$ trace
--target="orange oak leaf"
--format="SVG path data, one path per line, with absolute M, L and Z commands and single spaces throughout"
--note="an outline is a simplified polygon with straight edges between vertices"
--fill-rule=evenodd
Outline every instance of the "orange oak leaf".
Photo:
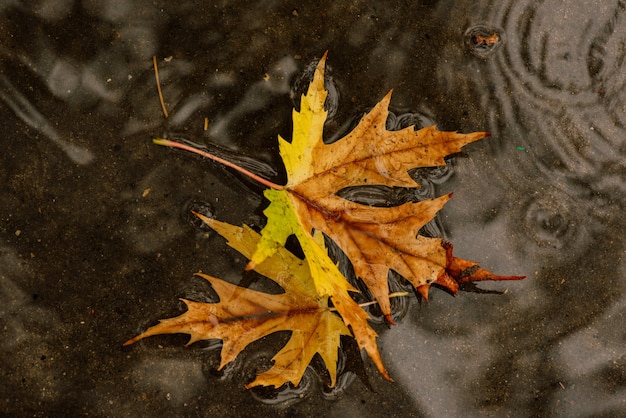
M 203 303 L 182 299 L 188 310 L 178 317 L 162 320 L 156 325 L 123 344 L 128 345 L 146 337 L 161 334 L 185 333 L 191 335 L 187 345 L 200 340 L 219 339 L 223 341 L 220 369 L 233 360 L 247 346 L 254 341 L 278 331 L 292 331 L 289 342 L 272 358 L 274 363 L 270 369 L 261 373 L 247 387 L 262 385 L 278 387 L 288 382 L 298 385 L 306 368 L 316 353 L 320 355 L 328 369 L 332 387 L 336 382 L 338 353 L 341 335 L 350 335 L 350 331 L 342 320 L 328 305 L 328 296 L 319 297 L 313 285 L 307 264 L 282 247 L 274 255 L 255 267 L 256 271 L 277 282 L 286 292 L 279 294 L 270 294 L 236 286 L 220 279 L 201 273 L 196 274 L 209 281 L 221 300 L 217 303 Z M 253 253 L 260 238 L 259 234 L 247 227 L 241 228 L 197 215 L 228 240 L 228 244 L 249 258 Z

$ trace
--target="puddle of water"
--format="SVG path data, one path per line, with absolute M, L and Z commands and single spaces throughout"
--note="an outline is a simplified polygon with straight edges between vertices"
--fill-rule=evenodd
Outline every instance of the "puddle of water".
M 140 1 L 86 2 L 43 0 L 32 9 L 12 2 L 0 7 L 0 100 L 5 138 L 1 169 L 2 279 L 4 389 L 0 390 L 2 412 L 77 411 L 126 416 L 156 412 L 196 415 L 358 416 L 540 415 L 577 416 L 624 413 L 625 335 L 620 329 L 624 311 L 624 222 L 626 91 L 626 3 L 617 0 L 591 6 L 579 1 L 423 2 L 408 9 L 366 1 L 291 7 L 272 1 L 253 4 L 230 1 L 203 7 L 187 0 L 159 7 Z M 444 130 L 490 130 L 493 136 L 470 146 L 443 171 L 419 170 L 412 174 L 424 186 L 417 193 L 379 188 L 343 191 L 347 197 L 375 204 L 421 199 L 454 191 L 454 198 L 424 233 L 450 238 L 458 255 L 503 274 L 527 274 L 525 282 L 480 285 L 506 294 L 463 293 L 456 298 L 434 291 L 429 304 L 397 304 L 399 326 L 391 330 L 379 327 L 383 357 L 396 382 L 388 384 L 365 363 L 373 392 L 369 392 L 348 363 L 337 393 L 326 392 L 314 366 L 306 387 L 272 393 L 246 391 L 243 386 L 254 371 L 239 365 L 217 374 L 215 350 L 183 349 L 184 336 L 155 337 L 122 351 L 121 343 L 156 320 L 181 313 L 178 298 L 211 293 L 190 276 L 198 269 L 237 283 L 246 260 L 226 248 L 222 240 L 188 220 L 189 207 L 199 207 L 232 224 L 263 225 L 261 190 L 215 164 L 152 145 L 151 137 L 167 135 L 210 147 L 279 183 L 285 181 L 277 150 L 277 135 L 290 136 L 292 103 L 307 82 L 313 61 L 329 49 L 330 117 L 325 134 L 334 141 L 393 87 L 391 127 L 434 122 Z M 160 111 L 151 56 L 157 55 L 168 119 Z

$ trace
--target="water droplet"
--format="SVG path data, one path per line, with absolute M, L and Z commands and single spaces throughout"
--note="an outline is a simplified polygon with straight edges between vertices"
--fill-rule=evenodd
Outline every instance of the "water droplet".
M 547 246 L 559 249 L 564 246 L 564 240 L 574 227 L 569 218 L 567 213 L 563 212 L 561 207 L 557 204 L 543 200 L 539 200 L 531 202 L 527 209 L 526 215 L 524 220 L 536 243 L 541 246 Z
M 520 250 L 528 257 L 556 257 L 565 253 L 570 257 L 574 257 L 585 252 L 596 236 L 605 231 L 604 208 L 606 204 L 603 200 L 581 186 L 570 185 L 566 188 L 556 187 L 547 187 L 532 196 L 520 206 L 520 212 L 517 219 L 522 219 L 520 226 L 529 240 L 520 239 L 518 244 Z M 515 230 L 516 226 L 511 224 L 511 229 Z

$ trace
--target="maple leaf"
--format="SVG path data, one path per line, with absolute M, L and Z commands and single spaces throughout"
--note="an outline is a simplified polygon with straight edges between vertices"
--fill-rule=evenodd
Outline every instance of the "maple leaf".
M 293 133 L 291 143 L 279 136 L 279 147 L 288 177 L 286 186 L 277 185 L 227 161 L 187 145 L 156 138 L 154 143 L 180 148 L 203 155 L 237 170 L 269 187 L 264 193 L 270 204 L 264 212 L 268 220 L 255 249 L 247 257 L 251 260 L 246 268 L 256 270 L 283 250 L 288 236 L 295 235 L 301 245 L 309 270 L 307 278 L 312 284 L 310 289 L 321 301 L 330 297 L 334 306 L 352 332 L 360 348 L 365 350 L 383 375 L 391 380 L 384 367 L 376 343 L 377 333 L 368 325 L 368 315 L 350 296 L 349 292 L 356 291 L 329 257 L 318 230 L 323 232 L 338 245 L 352 262 L 356 275 L 361 278 L 371 292 L 389 323 L 393 323 L 389 298 L 388 278 L 389 270 L 394 270 L 408 280 L 426 300 L 431 284 L 437 284 L 456 294 L 461 283 L 485 280 L 518 280 L 524 276 L 497 276 L 474 263 L 452 256 L 452 245 L 438 238 L 430 238 L 418 235 L 418 231 L 431 220 L 452 195 L 416 202 L 410 202 L 394 207 L 371 207 L 347 200 L 336 194 L 347 187 L 374 185 L 411 188 L 420 187 L 407 172 L 413 168 L 445 165 L 444 157 L 460 151 L 462 146 L 487 136 L 486 132 L 463 134 L 439 131 L 433 126 L 416 131 L 411 127 L 396 131 L 388 131 L 386 127 L 391 91 L 369 112 L 347 136 L 331 144 L 325 144 L 322 135 L 327 113 L 324 108 L 327 92 L 324 87 L 325 54 L 319 62 L 306 94 L 302 96 L 300 110 L 293 111 Z
M 450 256 L 441 239 L 418 236 L 418 231 L 433 218 L 451 196 L 447 195 L 435 199 L 408 203 L 394 207 L 370 207 L 341 198 L 335 193 L 347 187 L 370 185 L 394 186 L 415 188 L 420 186 L 407 173 L 412 168 L 445 165 L 444 156 L 461 151 L 462 146 L 487 136 L 486 131 L 467 134 L 439 131 L 433 126 L 415 131 L 412 126 L 398 131 L 388 131 L 386 127 L 391 91 L 369 112 L 347 136 L 331 144 L 325 144 L 322 137 L 323 127 L 327 114 L 324 108 L 327 92 L 324 87 L 325 54 L 318 64 L 306 95 L 302 95 L 300 111 L 293 111 L 293 137 L 291 143 L 279 137 L 280 152 L 288 175 L 288 182 L 284 187 L 266 190 L 265 195 L 271 203 L 265 211 L 268 221 L 261 233 L 262 239 L 249 264 L 249 268 L 262 261 L 284 243 L 292 233 L 297 237 L 309 263 L 318 294 L 329 294 L 333 298 L 352 289 L 325 252 L 320 250 L 312 239 L 313 230 L 320 230 L 334 240 L 352 262 L 356 275 L 361 278 L 374 296 L 387 320 L 392 323 L 387 273 L 391 269 L 402 275 L 427 299 L 430 284 L 437 283 L 457 293 L 456 274 L 460 272 L 449 266 L 450 260 L 461 260 Z M 516 279 L 520 277 L 496 276 L 483 269 L 482 280 Z M 464 280 L 471 281 L 473 276 L 465 270 Z
M 255 270 L 278 283 L 286 292 L 281 294 L 270 294 L 236 286 L 220 279 L 201 273 L 196 274 L 209 281 L 220 298 L 219 303 L 203 303 L 182 299 L 188 310 L 178 317 L 162 320 L 156 325 L 123 344 L 128 345 L 146 337 L 161 334 L 185 333 L 191 335 L 187 345 L 200 340 L 219 339 L 223 341 L 220 369 L 233 360 L 251 342 L 278 331 L 292 331 L 289 341 L 272 359 L 274 363 L 270 369 L 261 373 L 247 387 L 262 385 L 278 387 L 288 382 L 298 385 L 306 368 L 315 354 L 319 353 L 329 371 L 331 388 L 336 382 L 338 353 L 341 335 L 352 335 L 340 317 L 333 312 L 328 304 L 328 296 L 319 297 L 310 277 L 308 263 L 302 261 L 284 248 L 278 248 L 274 254 L 255 266 Z M 261 236 L 246 226 L 240 228 L 195 214 L 228 240 L 228 244 L 248 258 L 253 255 Z

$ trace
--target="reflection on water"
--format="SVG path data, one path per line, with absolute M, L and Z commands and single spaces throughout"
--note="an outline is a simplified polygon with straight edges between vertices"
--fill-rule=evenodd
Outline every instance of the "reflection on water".
M 88 150 L 68 142 L 64 140 L 52 125 L 11 83 L 7 78 L 0 74 L 0 86 L 2 89 L 0 92 L 0 98 L 22 121 L 35 130 L 40 132 L 50 139 L 55 144 L 76 164 L 84 165 L 89 163 L 94 159 L 94 155 Z
M 0 399 L 6 411 L 67 410 L 67 406 L 104 415 L 219 415 L 438 416 L 506 415 L 619 416 L 626 409 L 624 387 L 624 227 L 626 91 L 626 3 L 622 0 L 596 2 L 541 0 L 455 2 L 430 0 L 402 8 L 368 0 L 293 6 L 280 1 L 246 2 L 230 0 L 204 6 L 190 1 L 168 2 L 44 0 L 0 3 L 0 104 L 6 152 L 1 154 L 2 287 L 4 328 L 10 334 L 1 345 L 10 394 L 3 388 Z M 380 205 L 456 192 L 441 216 L 423 232 L 452 239 L 458 254 L 504 274 L 528 274 L 527 281 L 490 286 L 504 295 L 464 293 L 456 298 L 433 290 L 429 305 L 404 298 L 393 301 L 400 325 L 390 331 L 380 327 L 383 357 L 397 383 L 386 383 L 370 369 L 373 393 L 355 379 L 354 354 L 341 352 L 347 363 L 334 392 L 323 387 L 323 368 L 312 366 L 301 388 L 254 394 L 242 388 L 252 377 L 249 365 L 267 366 L 273 353 L 253 350 L 218 374 L 216 348 L 183 350 L 184 339 L 153 339 L 122 353 L 118 346 L 138 329 L 179 313 L 176 297 L 211 300 L 211 290 L 197 287 L 190 275 L 200 269 L 239 283 L 245 260 L 226 249 L 223 240 L 199 228 L 186 214 L 193 207 L 233 223 L 260 223 L 261 192 L 233 175 L 193 157 L 150 146 L 150 137 L 166 135 L 202 143 L 277 181 L 284 175 L 277 154 L 276 135 L 289 136 L 292 99 L 300 94 L 315 61 L 327 48 L 330 52 L 328 141 L 335 140 L 390 89 L 394 89 L 389 127 L 438 123 L 443 130 L 491 130 L 492 137 L 472 145 L 447 168 L 415 170 L 411 175 L 423 186 L 416 191 L 381 188 L 341 191 L 352 199 Z M 169 118 L 163 119 L 154 83 L 152 56 L 156 54 Z M 405 289 L 403 279 L 393 276 L 391 287 Z
M 506 46 L 501 53 L 489 61 L 488 77 L 493 88 L 489 105 L 494 131 L 506 138 L 516 135 L 523 136 L 521 144 L 538 157 L 535 162 L 540 170 L 564 172 L 581 178 L 598 178 L 598 173 L 623 167 L 623 130 L 626 125 L 626 53 L 623 46 L 626 41 L 626 5 L 620 1 L 605 1 L 590 14 L 582 2 L 530 2 L 518 1 L 489 8 L 489 19 L 497 23 L 507 34 Z
M 461 397 L 472 396 L 477 410 L 512 413 L 522 405 L 540 415 L 579 414 L 583 411 L 577 387 L 589 389 L 584 379 L 590 378 L 614 390 L 624 386 L 607 376 L 571 372 L 572 361 L 588 364 L 592 371 L 610 368 L 626 354 L 623 333 L 604 337 L 621 341 L 621 348 L 596 346 L 606 360 L 595 367 L 583 352 L 572 351 L 571 341 L 580 341 L 590 323 L 599 326 L 608 312 L 623 316 L 624 286 L 623 194 L 626 178 L 624 117 L 626 113 L 625 78 L 626 2 L 606 1 L 591 12 L 584 2 L 541 1 L 481 2 L 475 7 L 453 11 L 453 16 L 467 12 L 467 26 L 500 35 L 502 43 L 493 51 L 467 40 L 477 32 L 465 32 L 465 50 L 451 46 L 445 53 L 465 62 L 467 70 L 462 81 L 443 64 L 442 78 L 461 89 L 470 84 L 478 96 L 493 137 L 488 140 L 492 155 L 473 155 L 459 166 L 457 184 L 474 196 L 487 196 L 478 204 L 468 197 L 448 212 L 453 219 L 467 221 L 450 225 L 452 241 L 482 243 L 498 250 L 493 256 L 510 258 L 507 267 L 530 276 L 525 282 L 512 286 L 505 306 L 480 318 L 464 319 L 458 324 L 464 334 L 461 343 L 475 348 L 472 357 L 481 367 L 463 372 Z M 623 400 L 609 403 L 584 397 L 589 412 L 611 414 L 626 407 Z M 461 413 L 464 403 L 433 406 L 432 414 Z M 451 362 L 450 371 L 465 369 L 466 364 Z M 481 250 L 467 249 L 471 257 L 480 258 Z M 435 371 L 441 382 L 448 381 L 444 371 Z M 481 352 L 480 341 L 489 341 L 491 345 Z M 471 225 L 471 219 L 480 219 L 482 223 Z M 428 319 L 415 326 L 427 327 Z

